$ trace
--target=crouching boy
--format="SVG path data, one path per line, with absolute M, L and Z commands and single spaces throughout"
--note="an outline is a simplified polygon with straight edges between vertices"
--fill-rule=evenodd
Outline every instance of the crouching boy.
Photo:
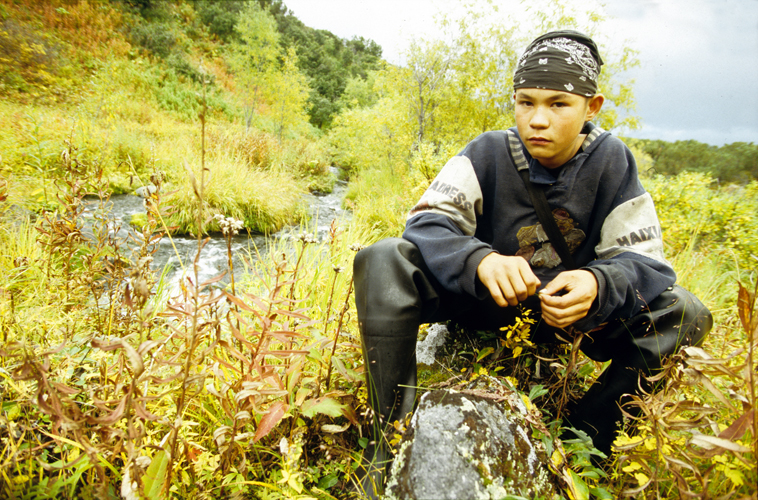
M 711 314 L 695 296 L 675 284 L 676 274 L 664 256 L 660 226 L 651 197 L 641 186 L 632 154 L 621 141 L 590 122 L 600 112 L 604 99 L 596 87 L 602 60 L 592 39 L 576 31 L 555 31 L 535 39 L 520 59 L 514 77 L 516 127 L 506 131 L 487 132 L 476 138 L 447 163 L 409 214 L 403 237 L 383 240 L 357 253 L 354 264 L 356 299 L 371 404 L 376 418 L 373 444 L 364 452 L 363 487 L 370 495 L 383 484 L 384 468 L 391 458 L 380 434 L 388 423 L 412 411 L 415 398 L 416 374 L 415 346 L 419 324 L 451 320 L 480 329 L 497 329 L 512 323 L 520 305 L 539 313 L 531 341 L 551 342 L 583 333 L 580 348 L 591 360 L 612 362 L 578 404 L 569 409 L 568 424 L 589 434 L 598 450 L 608 453 L 623 415 L 619 406 L 625 395 L 637 393 L 639 376 L 656 372 L 665 358 L 681 346 L 700 343 L 712 326 Z M 546 196 L 548 210 L 538 217 L 540 191 Z

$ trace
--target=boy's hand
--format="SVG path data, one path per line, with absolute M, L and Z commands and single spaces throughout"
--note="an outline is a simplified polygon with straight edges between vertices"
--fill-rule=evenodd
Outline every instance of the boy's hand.
M 481 282 L 486 286 L 496 303 L 501 307 L 514 306 L 536 292 L 537 288 L 541 283 L 532 271 L 528 263 L 524 258 L 516 256 L 504 256 L 493 252 L 486 256 L 480 263 L 477 269 L 477 274 Z
M 539 292 L 542 309 L 542 316 L 549 325 L 560 328 L 564 328 L 585 317 L 590 309 L 598 291 L 598 283 L 593 273 L 585 270 L 564 271 L 558 275 Z

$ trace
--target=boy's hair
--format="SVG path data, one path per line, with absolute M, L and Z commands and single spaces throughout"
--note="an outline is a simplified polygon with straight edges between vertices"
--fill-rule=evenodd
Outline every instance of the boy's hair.
M 590 37 L 573 30 L 562 30 L 550 32 L 539 37 L 530 44 L 519 60 L 514 77 L 514 90 L 521 88 L 537 88 L 564 91 L 588 97 L 594 96 L 598 92 L 597 81 L 603 61 L 594 42 Z

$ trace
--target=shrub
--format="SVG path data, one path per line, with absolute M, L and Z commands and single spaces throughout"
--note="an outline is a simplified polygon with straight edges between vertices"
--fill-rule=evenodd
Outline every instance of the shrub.
M 718 249 L 723 252 L 733 252 L 735 257 L 742 262 L 750 262 L 750 255 L 758 255 L 758 220 L 755 216 L 758 211 L 758 181 L 754 181 L 745 186 L 733 186 L 717 187 L 713 178 L 705 174 L 689 172 L 683 172 L 677 175 L 669 177 L 657 175 L 642 181 L 653 197 L 664 232 L 664 240 L 668 255 L 672 256 L 684 251 L 694 236 L 697 240 L 696 249 Z
M 152 23 L 148 24 L 135 24 L 130 31 L 131 42 L 146 49 L 149 53 L 162 59 L 166 59 L 177 47 L 177 37 L 169 25 L 162 23 Z
M 244 6 L 244 2 L 228 0 L 222 3 L 211 1 L 201 1 L 196 3 L 196 8 L 199 16 L 203 23 L 208 26 L 209 32 L 222 40 L 228 42 L 234 35 L 238 17 L 240 12 Z
M 270 169 L 265 171 L 248 167 L 231 157 L 213 159 L 207 164 L 206 183 L 203 195 L 204 201 L 203 213 L 205 218 L 218 214 L 243 221 L 246 228 L 252 232 L 261 233 L 271 233 L 277 231 L 286 225 L 297 222 L 304 214 L 300 206 L 302 191 L 297 182 L 284 172 Z M 175 213 L 168 218 L 168 225 L 176 228 L 176 232 L 193 234 L 197 233 L 197 211 L 199 207 L 195 196 L 193 184 L 198 190 L 201 178 L 199 169 L 194 169 L 193 178 L 187 179 L 172 193 L 166 197 L 166 204 L 174 207 Z M 209 231 L 217 231 L 218 227 L 213 223 L 205 229 Z
M 379 101 L 373 108 L 357 108 L 347 110 L 335 118 L 334 123 L 327 137 L 335 163 L 351 172 L 355 172 L 377 166 L 392 169 L 405 165 L 411 149 L 411 144 L 405 141 L 409 136 L 403 130 L 406 125 L 404 114 L 389 99 Z
M 0 92 L 11 90 L 26 92 L 32 91 L 34 87 L 44 87 L 53 83 L 55 74 L 58 72 L 61 55 L 59 48 L 50 37 L 27 24 L 10 19 L 0 20 Z
M 126 55 L 131 47 L 124 38 L 121 32 L 123 17 L 122 13 L 111 5 L 95 1 L 82 0 L 75 3 L 67 2 L 60 7 L 58 2 L 41 2 L 42 20 L 45 25 L 56 30 L 60 37 L 75 47 L 80 48 L 85 57 L 102 58 L 108 55 L 115 55 L 122 56 Z

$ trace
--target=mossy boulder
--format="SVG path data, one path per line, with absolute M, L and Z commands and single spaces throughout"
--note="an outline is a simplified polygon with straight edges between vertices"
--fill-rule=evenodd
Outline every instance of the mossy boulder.
M 557 498 L 541 443 L 532 439 L 530 427 L 525 417 L 526 410 L 518 398 L 508 398 L 515 403 L 452 390 L 437 390 L 424 394 L 400 444 L 399 451 L 394 461 L 386 490 L 388 499 L 518 499 Z

